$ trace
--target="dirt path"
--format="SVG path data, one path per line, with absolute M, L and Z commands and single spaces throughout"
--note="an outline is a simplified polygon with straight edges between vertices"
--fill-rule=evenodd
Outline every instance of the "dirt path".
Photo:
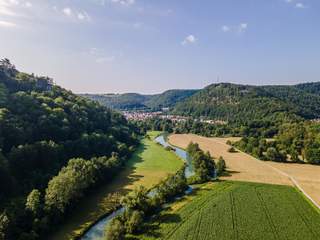
M 303 190 L 318 204 L 320 204 L 320 166 L 294 164 L 290 164 L 260 161 L 253 157 L 243 152 L 231 153 L 227 152 L 230 146 L 226 144 L 228 139 L 224 138 L 207 138 L 196 135 L 188 134 L 183 134 L 181 135 L 172 135 L 168 138 L 171 144 L 184 148 L 192 141 L 198 143 L 201 149 L 208 151 L 217 159 L 220 155 L 225 159 L 230 175 L 222 178 L 226 180 L 234 180 L 266 183 L 286 185 L 295 185 L 292 179 L 294 179 Z M 231 140 L 238 140 L 235 138 L 228 138 Z

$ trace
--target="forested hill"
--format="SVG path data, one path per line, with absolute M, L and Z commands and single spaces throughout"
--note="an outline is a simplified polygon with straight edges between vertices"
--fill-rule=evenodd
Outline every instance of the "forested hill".
M 182 101 L 196 93 L 199 90 L 168 90 L 163 93 L 159 94 L 151 95 L 144 95 L 135 93 L 117 94 L 82 94 L 80 95 L 99 102 L 105 106 L 115 109 L 120 110 L 146 109 L 155 110 L 159 110 L 162 108 L 172 107 L 178 102 Z
M 86 190 L 104 180 L 109 179 L 118 171 L 122 164 L 129 156 L 137 142 L 133 129 L 121 115 L 110 110 L 93 101 L 78 96 L 58 86 L 54 85 L 51 79 L 19 72 L 7 59 L 0 61 L 0 239 L 37 239 L 38 234 L 46 232 L 51 223 L 58 221 L 77 199 L 81 197 Z M 26 203 L 26 196 L 30 193 L 29 197 Z M 31 205 L 25 206 L 29 200 Z M 37 221 L 36 225 L 32 221 Z
M 254 120 L 260 120 L 281 121 L 289 118 L 297 118 L 312 119 L 320 117 L 320 96 L 311 92 L 312 87 L 308 87 L 308 85 L 284 86 L 257 86 L 241 85 L 225 83 L 211 85 L 205 88 L 184 101 L 178 103 L 174 109 L 174 113 L 184 115 L 189 115 L 197 117 L 204 116 L 215 119 L 220 119 L 232 122 L 246 122 Z
M 310 83 L 306 83 L 295 85 L 295 87 L 306 92 L 312 93 L 313 94 L 320 95 L 320 82 L 312 82 Z

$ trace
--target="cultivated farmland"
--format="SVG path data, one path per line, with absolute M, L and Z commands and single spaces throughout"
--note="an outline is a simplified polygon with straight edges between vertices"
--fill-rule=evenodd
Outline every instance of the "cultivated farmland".
M 173 240 L 220 239 L 218 240 L 241 239 L 245 240 L 268 239 L 307 240 L 320 239 L 320 216 L 318 211 L 309 203 L 304 198 L 295 188 L 287 186 L 239 182 L 226 181 L 224 182 L 208 184 L 196 191 L 195 196 L 190 196 L 185 199 L 173 204 L 171 208 L 163 213 L 158 222 L 154 220 L 153 225 L 155 230 L 147 235 L 142 236 L 143 239 L 155 239 L 154 235 L 163 239 Z
M 292 183 L 288 177 L 282 175 L 274 169 L 266 167 L 264 163 L 249 155 L 241 152 L 233 153 L 227 152 L 230 146 L 226 144 L 227 139 L 223 138 L 210 138 L 202 137 L 197 135 L 189 134 L 182 134 L 180 135 L 171 135 L 169 138 L 170 143 L 179 147 L 186 148 L 189 143 L 192 142 L 198 143 L 201 149 L 205 151 L 209 151 L 211 155 L 217 158 L 221 156 L 225 159 L 226 163 L 230 175 L 222 179 L 233 180 L 256 182 L 286 185 L 292 185 Z M 236 139 L 230 139 L 233 140 L 238 140 Z
M 208 138 L 190 134 L 182 134 L 180 135 L 171 135 L 169 139 L 171 144 L 184 148 L 188 145 L 190 141 L 197 142 L 204 151 L 208 151 L 215 157 L 223 156 L 226 162 L 229 173 L 229 176 L 222 177 L 222 179 L 229 180 L 245 181 L 276 184 L 287 185 L 292 185 L 292 182 L 288 176 L 294 178 L 304 191 L 320 206 L 320 166 L 305 164 L 300 164 L 268 162 L 261 161 L 243 152 L 231 153 L 227 152 L 230 146 L 226 144 L 226 140 L 236 141 L 240 138 Z

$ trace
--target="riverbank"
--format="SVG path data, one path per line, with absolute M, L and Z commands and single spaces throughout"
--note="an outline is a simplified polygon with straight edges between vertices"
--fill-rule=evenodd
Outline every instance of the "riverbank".
M 183 166 L 183 161 L 177 157 L 174 153 L 167 151 L 152 140 L 160 134 L 160 132 L 149 132 L 150 138 L 146 138 L 142 139 L 141 144 L 133 156 L 128 162 L 124 170 L 118 175 L 114 181 L 108 183 L 91 193 L 91 194 L 81 201 L 73 212 L 58 230 L 58 231 L 49 238 L 52 240 L 71 239 L 82 234 L 90 226 L 115 208 L 115 203 L 114 199 L 110 199 L 110 194 L 116 194 L 120 197 L 125 195 L 134 188 L 141 185 L 150 188 L 166 177 L 169 173 L 174 173 Z

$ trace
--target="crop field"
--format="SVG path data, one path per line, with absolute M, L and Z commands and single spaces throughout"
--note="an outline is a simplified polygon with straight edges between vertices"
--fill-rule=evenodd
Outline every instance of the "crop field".
M 220 179 L 265 183 L 287 185 L 292 185 L 292 182 L 288 176 L 294 178 L 304 191 L 320 206 L 320 166 L 305 164 L 282 163 L 270 162 L 263 162 L 247 154 L 240 151 L 235 153 L 229 153 L 228 150 L 230 146 L 226 144 L 226 140 L 236 141 L 240 138 L 208 138 L 190 134 L 183 134 L 179 135 L 175 135 L 171 135 L 169 139 L 170 143 L 179 147 L 185 148 L 189 143 L 191 141 L 199 143 L 200 148 L 205 151 L 209 151 L 213 156 L 217 158 L 221 156 L 225 159 L 229 174 Z M 287 176 L 281 174 L 281 172 L 286 174 Z
M 152 231 L 138 239 L 158 239 L 156 238 L 175 240 L 218 239 L 221 240 L 239 239 L 248 240 L 264 239 L 286 240 L 309 240 L 320 239 L 320 214 L 294 187 L 267 184 L 227 181 L 223 182 L 207 184 L 195 192 L 194 196 L 190 196 L 174 204 L 167 210 L 155 221 L 150 225 L 153 225 Z
M 114 202 L 110 198 L 110 194 L 117 193 L 121 196 L 125 195 L 131 190 L 137 186 L 144 186 L 149 188 L 156 184 L 170 173 L 174 173 L 183 166 L 183 161 L 177 157 L 174 153 L 166 150 L 161 146 L 155 143 L 153 140 L 160 132 L 149 132 L 150 139 L 146 138 L 142 139 L 141 144 L 127 164 L 126 168 L 120 172 L 118 176 L 111 182 L 104 185 L 87 195 L 78 205 L 58 231 L 48 238 L 54 240 L 69 239 L 80 234 L 87 226 L 91 225 L 94 221 L 114 207 Z
M 218 159 L 221 155 L 225 159 L 228 170 L 230 174 L 222 178 L 226 180 L 233 180 L 254 182 L 275 184 L 288 185 L 292 185 L 292 183 L 288 177 L 282 175 L 278 172 L 271 168 L 268 168 L 263 162 L 259 161 L 255 158 L 245 153 L 241 152 L 231 153 L 227 150 L 231 147 L 225 143 L 229 139 L 223 138 L 208 138 L 192 134 L 177 134 L 169 136 L 170 143 L 179 147 L 186 148 L 191 141 L 199 144 L 200 148 L 205 151 L 209 151 L 211 155 Z

